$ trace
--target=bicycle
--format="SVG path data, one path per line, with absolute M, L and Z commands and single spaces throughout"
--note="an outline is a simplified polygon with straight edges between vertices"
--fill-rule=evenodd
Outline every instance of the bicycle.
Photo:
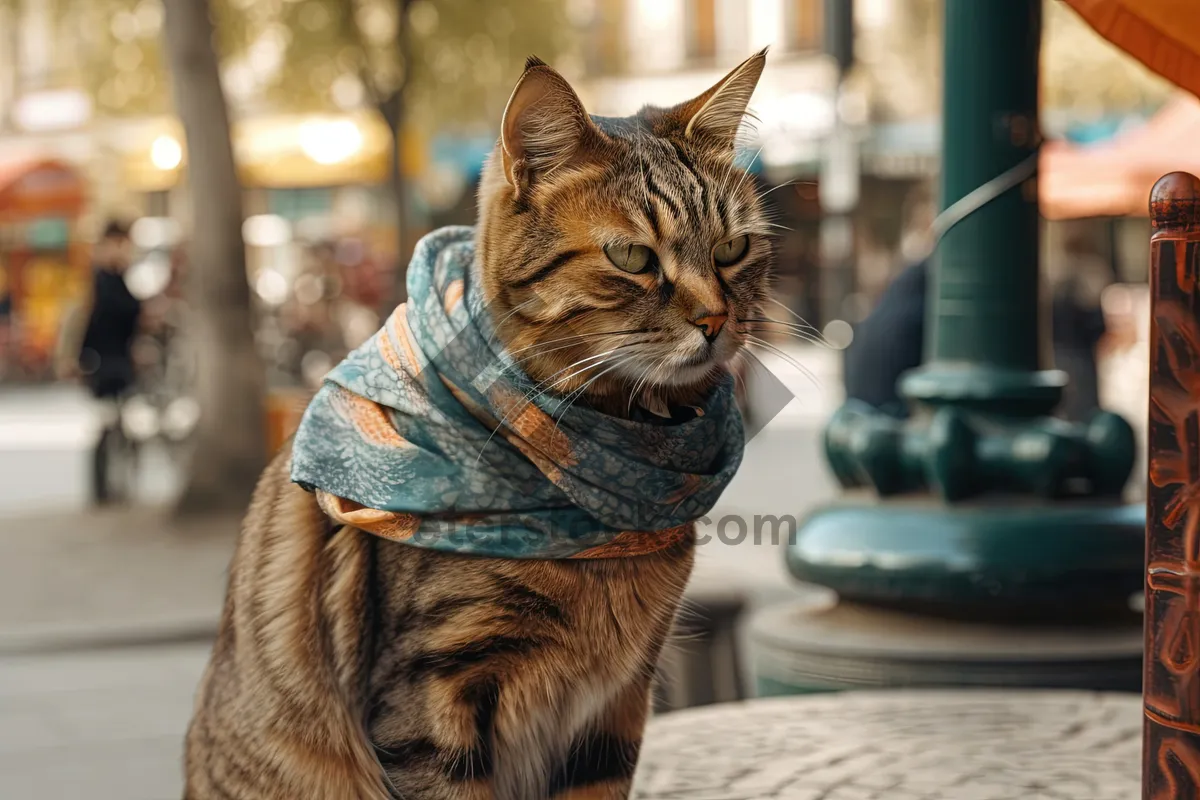
M 95 505 L 125 504 L 132 499 L 137 476 L 138 447 L 136 442 L 127 435 L 123 421 L 124 406 L 127 395 L 123 394 L 102 399 L 102 418 L 99 437 L 92 454 L 92 494 Z

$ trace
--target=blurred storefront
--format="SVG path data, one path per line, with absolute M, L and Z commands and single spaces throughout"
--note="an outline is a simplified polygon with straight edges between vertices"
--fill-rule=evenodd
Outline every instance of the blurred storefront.
M 53 377 L 55 350 L 61 325 L 68 310 L 83 300 L 88 287 L 87 250 L 79 235 L 78 220 L 85 206 L 86 188 L 82 176 L 67 163 L 51 159 L 24 159 L 0 164 L 0 378 L 8 380 L 42 381 Z
M 391 134 L 378 115 L 366 111 L 333 115 L 279 115 L 252 118 L 236 123 L 232 135 L 243 186 L 248 279 L 260 304 L 258 340 L 274 387 L 311 385 L 334 362 L 378 326 L 377 310 L 396 271 L 395 203 L 388 183 L 391 169 Z M 186 163 L 181 133 L 173 119 L 147 122 L 124 153 L 124 183 L 140 197 L 143 212 L 187 220 Z M 401 171 L 409 181 L 425 172 L 427 146 L 418 131 L 404 134 Z
M 367 110 L 335 114 L 250 116 L 235 124 L 232 134 L 243 185 L 248 278 L 260 304 L 260 340 L 276 386 L 302 385 L 375 329 L 398 272 L 395 202 L 391 185 L 391 132 L 377 114 Z M 181 126 L 171 117 L 79 121 L 37 137 L 25 131 L 0 131 L 0 153 L 30 153 L 36 137 L 55 158 L 43 161 L 30 157 L 0 162 L 0 334 L 5 367 L 0 379 L 51 375 L 49 359 L 63 315 L 86 299 L 86 244 L 108 217 L 136 222 L 132 232 L 139 259 L 165 257 L 188 238 L 190 216 L 186 155 Z M 417 129 L 402 134 L 402 173 L 408 185 L 409 235 L 417 237 L 438 224 L 474 224 L 474 188 L 495 140 L 490 130 L 445 133 L 431 140 Z M 71 178 L 66 189 L 51 197 L 49 175 Z M 61 278 L 59 265 L 74 265 L 80 272 L 69 280 Z M 38 172 L 24 181 L 21 168 Z

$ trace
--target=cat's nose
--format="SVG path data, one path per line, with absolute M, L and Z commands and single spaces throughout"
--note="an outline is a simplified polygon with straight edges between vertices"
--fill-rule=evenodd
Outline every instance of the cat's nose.
M 712 313 L 706 310 L 697 317 L 692 320 L 693 324 L 700 328 L 706 340 L 710 343 L 716 339 L 728 319 L 728 314 L 724 313 Z

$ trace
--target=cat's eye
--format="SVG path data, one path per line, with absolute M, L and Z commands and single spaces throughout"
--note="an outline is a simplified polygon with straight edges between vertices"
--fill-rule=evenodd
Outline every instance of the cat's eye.
M 742 235 L 717 245 L 713 250 L 713 257 L 716 264 L 720 266 L 729 266 L 735 264 L 745 256 L 749 246 L 749 235 Z
M 635 274 L 644 272 L 655 264 L 655 254 L 650 248 L 644 245 L 632 244 L 607 245 L 603 250 L 613 265 L 627 272 Z

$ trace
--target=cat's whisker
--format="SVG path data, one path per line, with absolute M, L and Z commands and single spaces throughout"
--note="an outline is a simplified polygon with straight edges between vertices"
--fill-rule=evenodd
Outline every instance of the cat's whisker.
M 487 446 L 512 415 L 518 409 L 523 410 L 555 386 L 595 366 L 604 365 L 604 361 L 585 367 L 578 371 L 559 379 L 539 392 L 540 388 L 559 375 L 583 364 L 604 358 L 622 348 L 618 347 L 611 350 L 579 360 L 558 371 L 533 387 L 528 394 L 523 395 L 522 401 L 509 409 L 491 432 L 488 438 L 481 447 L 475 463 L 477 466 Z
M 667 377 L 666 368 L 670 362 L 670 357 L 665 357 L 654 364 L 653 371 L 654 378 L 653 378 L 652 382 L 657 383 L 661 382 L 663 378 Z
M 814 373 L 793 356 L 780 348 L 755 336 L 749 336 L 748 338 L 752 346 L 757 346 L 771 353 L 799 371 L 818 389 L 824 389 L 823 385 Z M 765 364 L 762 365 L 767 368 Z
M 809 334 L 793 330 L 783 330 L 767 328 L 760 328 L 748 327 L 742 331 L 747 334 L 764 334 L 768 336 L 772 336 L 785 337 L 809 345 L 826 349 L 833 349 L 832 346 L 815 339 Z
M 745 188 L 746 184 L 752 180 L 752 174 L 749 168 L 742 170 L 742 175 L 735 188 L 735 192 L 740 192 Z M 759 147 L 754 156 L 747 163 L 752 164 L 757 160 L 765 146 L 765 145 Z
M 782 309 L 809 329 L 819 334 L 819 330 L 800 315 L 781 301 L 773 297 L 767 297 L 768 300 Z
M 768 332 L 778 334 L 792 335 L 822 347 L 832 348 L 832 344 L 821 334 L 812 331 L 796 323 L 766 318 L 749 318 L 739 321 L 753 325 L 774 325 L 781 326 L 781 328 L 761 328 L 750 332 Z
M 772 193 L 782 188 L 801 185 L 817 185 L 817 181 L 805 180 L 788 180 L 758 194 L 759 201 Z
M 581 342 L 573 342 L 567 344 L 539 351 L 523 356 L 518 359 L 513 359 L 513 368 L 519 368 L 521 364 L 526 363 L 531 360 L 545 355 L 550 353 L 568 349 L 579 346 Z M 643 339 L 639 344 L 647 342 Z
M 808 381 L 813 386 L 819 390 L 824 391 L 824 386 L 819 379 L 808 369 L 799 364 L 792 364 Z M 772 375 L 774 374 L 770 367 L 764 362 L 761 356 L 747 349 L 746 354 L 765 372 Z
M 641 328 L 613 331 L 589 332 L 535 342 L 525 346 L 508 351 L 510 357 L 529 349 L 543 345 L 547 345 L 570 340 L 584 341 L 605 336 L 615 336 L 655 332 L 656 328 Z
M 735 354 L 734 359 L 731 364 L 730 374 L 734 377 L 735 391 L 739 386 L 744 391 L 748 389 L 748 385 L 740 373 L 740 369 L 732 368 L 737 364 L 748 364 L 747 357 L 747 350 L 741 349 Z
M 622 366 L 634 357 L 634 354 L 629 354 L 623 359 L 618 361 L 587 381 L 567 398 L 565 406 L 560 408 L 555 423 L 555 431 L 559 430 L 559 426 L 566 413 L 574 403 L 590 386 L 605 375 Z
M 822 336 L 794 323 L 789 323 L 777 320 L 765 319 L 746 319 L 738 322 L 747 326 L 779 326 L 777 327 L 760 327 L 759 332 L 766 331 L 778 333 L 791 332 L 797 333 L 815 344 L 828 345 L 827 341 Z
M 644 364 L 640 374 L 633 381 L 629 394 L 626 407 L 626 414 L 631 413 L 633 405 L 637 398 L 642 381 L 646 377 L 649 370 L 649 364 Z
M 642 156 L 642 136 L 639 134 L 634 140 L 635 149 L 641 175 L 641 183 L 643 194 L 643 201 L 646 208 L 651 208 L 651 203 L 645 169 L 645 163 Z
M 762 348 L 772 353 L 788 364 L 803 371 L 809 370 L 793 355 L 784 350 L 780 347 L 766 340 L 752 334 L 747 334 L 747 340 L 748 344 Z
M 627 406 L 627 414 L 631 411 L 634 402 L 638 401 L 643 386 L 647 386 L 650 382 L 650 377 L 652 374 L 657 376 L 658 369 L 670 359 L 671 355 L 668 353 L 661 356 L 653 362 L 645 365 L 631 392 L 629 402 Z
M 602 359 L 620 350 L 622 345 L 607 351 L 580 359 L 559 370 L 534 386 L 525 396 L 526 403 L 531 403 L 564 381 L 568 380 L 578 373 L 574 373 L 551 383 L 548 383 L 558 376 L 575 368 L 599 360 L 603 363 Z
M 606 374 L 632 360 L 633 354 L 624 356 L 613 364 L 611 360 L 593 366 L 598 367 L 608 366 L 603 371 L 588 379 L 576 389 L 568 393 L 556 411 L 556 420 L 561 420 L 575 400 L 585 392 L 589 387 Z
M 505 323 L 513 316 L 518 313 L 526 307 L 539 300 L 536 296 L 517 305 L 495 325 L 491 337 L 489 337 L 488 344 L 490 347 L 494 342 L 496 337 Z
M 524 395 L 522 405 L 512 407 L 499 422 L 481 448 L 476 460 L 477 464 L 485 448 L 504 425 L 515 411 L 522 409 L 535 402 L 540 397 L 546 394 L 555 387 L 592 369 L 600 367 L 607 363 L 604 359 L 621 350 L 644 343 L 640 342 L 633 342 L 620 345 L 607 351 L 578 360 L 559 370 L 530 389 L 528 393 Z M 563 373 L 574 369 L 576 367 L 582 367 L 570 374 L 554 380 Z
M 584 370 L 601 367 L 611 364 L 609 367 L 586 381 L 582 385 L 565 396 L 556 410 L 556 420 L 555 429 L 558 430 L 558 424 L 574 402 L 580 396 L 593 384 L 604 375 L 632 360 L 637 354 L 623 354 L 615 359 L 617 363 L 611 363 L 614 359 L 590 366 Z
M 757 354 L 747 348 L 741 353 L 745 356 L 747 365 L 760 375 L 770 376 L 774 375 L 773 371 L 763 361 Z

